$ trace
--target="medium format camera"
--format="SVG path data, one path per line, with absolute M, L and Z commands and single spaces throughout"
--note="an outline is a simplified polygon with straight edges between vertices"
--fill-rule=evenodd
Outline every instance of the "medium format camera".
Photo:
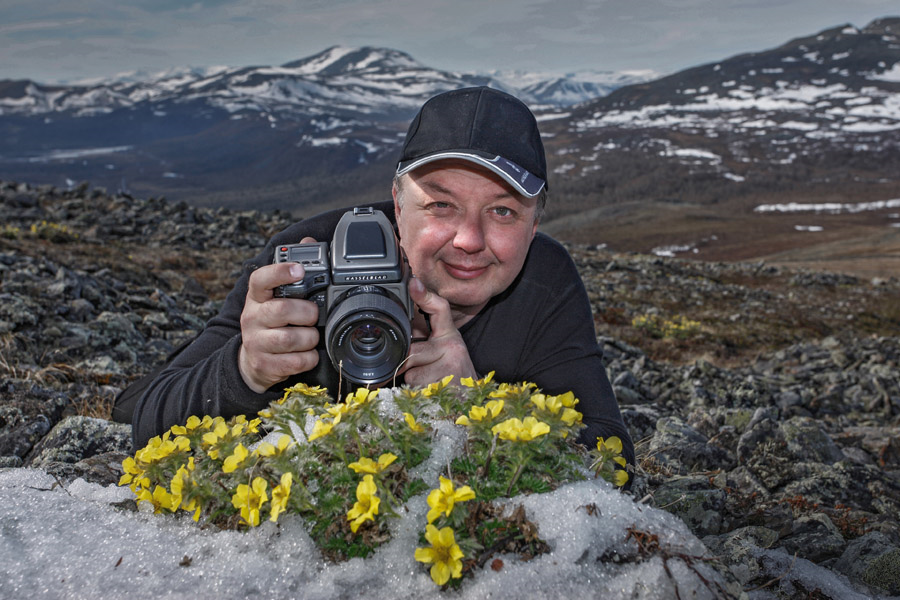
M 327 353 L 337 371 L 351 382 L 364 385 L 379 384 L 388 381 L 408 354 L 411 341 L 411 322 L 415 309 L 408 293 L 409 269 L 390 221 L 381 211 L 366 207 L 346 212 L 339 221 L 330 248 L 327 242 L 293 244 L 277 246 L 274 263 L 297 262 L 305 267 L 305 278 L 297 283 L 281 286 L 275 290 L 275 297 L 309 299 L 319 305 L 319 327 L 323 327 Z

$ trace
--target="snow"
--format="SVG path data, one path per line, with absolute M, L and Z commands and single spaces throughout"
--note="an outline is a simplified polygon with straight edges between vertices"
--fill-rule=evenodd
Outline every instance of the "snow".
M 132 149 L 132 146 L 116 146 L 112 147 L 106 147 L 79 149 L 59 150 L 49 151 L 39 156 L 32 157 L 27 160 L 30 162 L 45 162 L 53 160 L 67 160 L 98 156 L 115 153 L 126 152 Z
M 762 213 L 771 212 L 788 213 L 799 212 L 813 212 L 817 213 L 824 212 L 836 214 L 841 213 L 856 213 L 868 211 L 891 209 L 900 207 L 900 199 L 855 203 L 799 203 L 767 204 L 755 206 L 754 211 Z
M 822 139 L 821 131 L 852 133 L 867 133 L 900 130 L 900 95 L 872 86 L 866 86 L 858 91 L 852 90 L 842 83 L 826 85 L 824 81 L 815 81 L 810 84 L 800 84 L 778 81 L 775 87 L 723 86 L 722 93 L 701 93 L 705 90 L 687 89 L 680 93 L 693 95 L 690 101 L 682 104 L 664 103 L 627 110 L 617 109 L 594 113 L 591 117 L 574 122 L 573 128 L 580 132 L 595 128 L 610 127 L 670 128 L 677 129 L 702 128 L 710 135 L 717 130 L 732 131 L 736 128 L 766 130 L 785 130 L 805 133 L 807 137 Z M 900 66 L 895 66 L 894 70 L 886 71 L 878 78 L 890 81 L 894 74 L 900 81 Z M 788 118 L 779 123 L 769 116 L 795 113 L 799 118 Z
M 877 80 L 893 82 L 900 82 L 900 62 L 896 62 L 891 68 L 881 73 L 868 74 L 868 78 Z
M 183 518 L 120 510 L 109 504 L 132 498 L 129 488 L 105 487 L 79 479 L 64 487 L 43 470 L 7 469 L 0 472 L 0 587 L 9 598 L 193 598 L 242 599 L 247 597 L 324 599 L 358 597 L 363 589 L 373 598 L 508 598 L 512 589 L 525 590 L 528 598 L 590 597 L 656 599 L 672 598 L 674 589 L 658 556 L 638 564 L 604 562 L 597 559 L 609 550 L 627 554 L 624 531 L 628 526 L 658 534 L 661 546 L 695 557 L 707 553 L 703 545 L 671 514 L 636 503 L 601 480 L 569 484 L 552 493 L 512 499 L 523 506 L 552 551 L 525 563 L 512 555 L 502 555 L 503 567 L 497 572 L 488 567 L 463 582 L 461 592 L 443 593 L 431 582 L 426 569 L 412 558 L 427 509 L 424 494 L 408 501 L 409 512 L 393 526 L 393 539 L 368 558 L 334 564 L 323 561 L 297 515 L 284 516 L 278 526 L 268 522 L 246 533 L 198 527 L 185 512 Z M 708 589 L 676 559 L 667 561 L 683 597 L 712 598 Z M 596 505 L 598 512 L 587 511 L 587 505 Z

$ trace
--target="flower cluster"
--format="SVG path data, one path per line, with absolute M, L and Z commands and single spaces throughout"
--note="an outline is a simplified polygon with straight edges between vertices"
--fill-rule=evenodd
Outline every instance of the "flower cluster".
M 701 323 L 690 319 L 682 315 L 676 315 L 669 319 L 661 317 L 657 314 L 646 314 L 637 316 L 632 319 L 632 326 L 638 329 L 642 329 L 646 331 L 652 336 L 658 338 L 674 338 L 683 339 L 691 336 L 700 331 Z
M 35 223 L 30 226 L 30 234 L 40 239 L 44 239 L 56 243 L 61 243 L 70 242 L 78 239 L 78 234 L 71 230 L 68 226 L 42 220 L 40 223 Z
M 300 514 L 325 557 L 335 560 L 367 555 L 391 536 L 387 520 L 401 513 L 408 498 L 427 492 L 428 510 L 415 559 L 430 566 L 432 581 L 441 586 L 458 580 L 467 572 L 482 566 L 493 549 L 517 547 L 525 555 L 542 552 L 537 535 L 521 540 L 524 511 L 513 518 L 491 503 L 494 499 L 548 491 L 565 482 L 586 477 L 586 452 L 573 443 L 583 425 L 574 395 L 546 396 L 532 384 L 496 384 L 492 373 L 480 380 L 464 379 L 456 386 L 450 376 L 423 388 L 404 387 L 389 394 L 361 388 L 335 403 L 325 389 L 298 384 L 254 418 L 190 417 L 184 425 L 175 426 L 124 461 L 120 485 L 129 485 L 140 503 L 167 514 L 187 510 L 194 520 L 229 528 L 257 527 L 266 520 L 277 522 L 284 513 Z M 433 487 L 410 473 L 431 454 L 432 426 L 438 419 L 454 422 L 466 432 L 465 451 L 443 469 Z M 622 486 L 627 479 L 619 441 L 613 438 L 600 441 L 591 453 L 592 468 L 597 475 Z

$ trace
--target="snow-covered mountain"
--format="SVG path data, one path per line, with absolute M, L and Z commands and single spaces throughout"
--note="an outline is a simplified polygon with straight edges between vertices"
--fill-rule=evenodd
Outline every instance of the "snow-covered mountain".
M 146 196 L 161 193 L 195 203 L 255 208 L 333 206 L 380 199 L 409 119 L 424 100 L 441 91 L 472 85 L 488 85 L 515 93 L 532 106 L 541 122 L 556 201 L 548 218 L 571 216 L 592 240 L 598 227 L 586 215 L 601 205 L 649 199 L 722 205 L 747 196 L 748 188 L 794 191 L 816 185 L 850 185 L 855 194 L 865 180 L 892 186 L 900 172 L 900 18 L 883 18 L 861 28 L 844 25 L 793 40 L 777 48 L 731 57 L 662 77 L 650 72 L 612 73 L 599 70 L 558 75 L 515 72 L 462 73 L 431 69 L 403 52 L 388 49 L 332 47 L 316 55 L 277 66 L 174 70 L 156 75 L 132 74 L 85 86 L 48 86 L 29 81 L 0 81 L 0 178 L 59 185 L 78 180 Z
M 822 160 L 829 154 L 845 154 L 849 163 L 853 153 L 879 152 L 883 161 L 898 153 L 900 122 L 900 18 L 879 19 L 860 30 L 849 24 L 799 38 L 771 50 L 737 56 L 689 69 L 669 76 L 621 88 L 581 106 L 547 126 L 557 134 L 567 133 L 569 151 L 560 149 L 566 159 L 555 168 L 570 177 L 592 173 L 611 155 L 630 149 L 691 164 L 694 172 L 704 171 L 740 181 L 760 171 L 758 165 L 788 165 L 806 156 Z M 590 142 L 592 152 L 583 152 Z
M 512 92 L 533 104 L 562 106 L 593 99 L 623 85 L 652 78 L 653 72 L 585 74 L 539 75 L 523 73 L 485 74 L 446 72 L 427 67 L 401 51 L 371 47 L 355 48 L 335 46 L 315 55 L 278 66 L 198 69 L 178 68 L 159 73 L 128 73 L 103 81 L 94 81 L 72 86 L 44 85 L 30 81 L 0 82 L 0 115 L 35 115 L 49 113 L 65 113 L 72 116 L 91 116 L 141 104 L 183 103 L 203 99 L 209 106 L 235 113 L 245 110 L 268 112 L 289 118 L 304 118 L 309 115 L 335 112 L 394 115 L 416 109 L 423 100 L 441 91 L 469 85 L 489 85 Z

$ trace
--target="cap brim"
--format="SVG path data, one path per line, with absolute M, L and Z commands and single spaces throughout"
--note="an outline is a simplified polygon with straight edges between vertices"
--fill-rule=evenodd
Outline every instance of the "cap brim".
M 416 159 L 399 163 L 396 175 L 403 175 L 419 167 L 439 160 L 456 159 L 466 160 L 487 168 L 501 177 L 523 195 L 530 198 L 537 196 L 547 183 L 514 163 L 499 156 L 489 159 L 469 152 L 453 151 L 445 151 L 432 154 Z

